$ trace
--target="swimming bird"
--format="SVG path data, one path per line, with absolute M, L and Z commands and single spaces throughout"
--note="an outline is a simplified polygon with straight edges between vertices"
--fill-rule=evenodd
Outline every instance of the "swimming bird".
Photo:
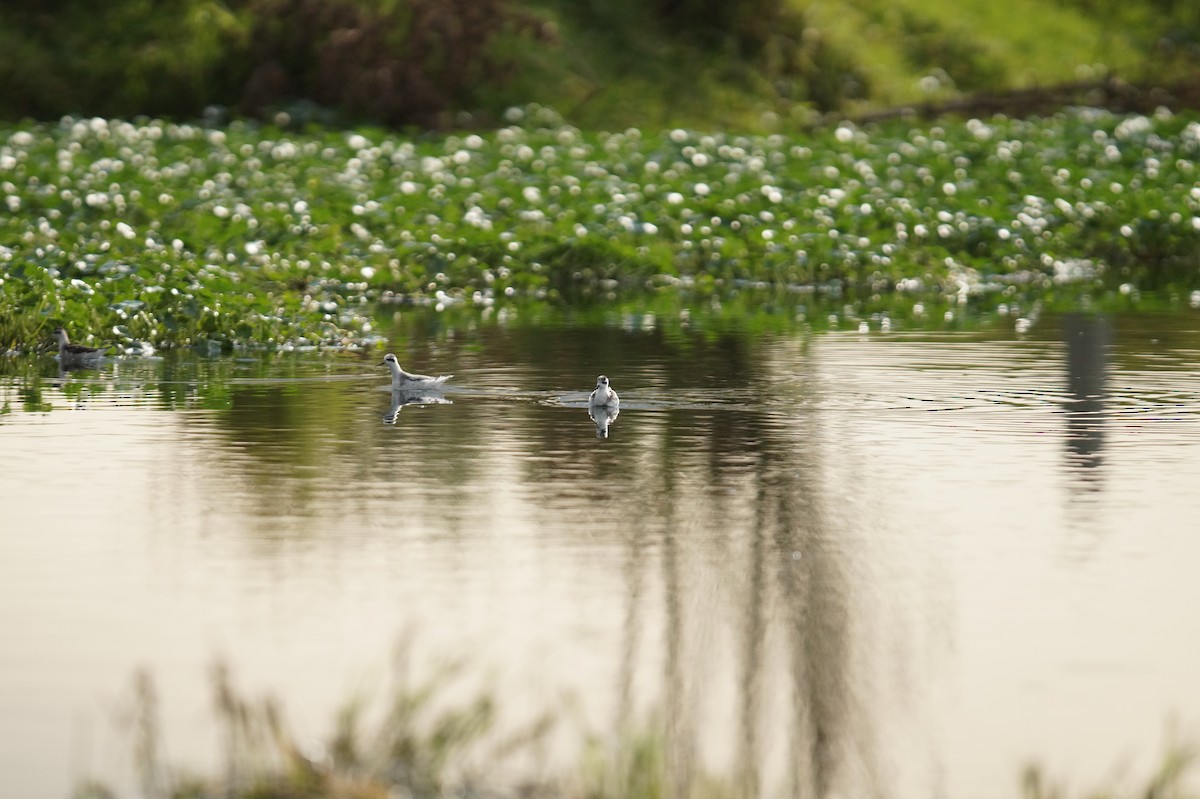
M 380 366 L 386 366 L 390 369 L 392 376 L 392 391 L 419 391 L 435 389 L 453 377 L 453 375 L 443 375 L 434 377 L 406 372 L 400 365 L 394 354 L 388 352 Z
M 619 398 L 616 392 L 611 388 L 609 379 L 604 375 L 600 375 L 597 379 L 597 386 L 590 395 L 589 400 L 589 406 L 615 406 L 619 405 Z
M 64 367 L 92 365 L 104 357 L 104 349 L 90 347 L 70 342 L 68 334 L 62 326 L 54 328 L 53 335 L 58 344 L 60 365 Z

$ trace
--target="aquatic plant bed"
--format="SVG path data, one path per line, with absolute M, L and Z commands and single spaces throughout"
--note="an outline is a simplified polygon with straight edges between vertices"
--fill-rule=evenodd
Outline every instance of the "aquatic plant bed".
M 1038 120 L 969 120 L 917 126 L 902 121 L 864 128 L 842 125 L 812 132 L 755 136 L 682 130 L 591 133 L 574 129 L 546 108 L 512 110 L 507 127 L 474 133 L 415 137 L 379 130 L 294 130 L 237 123 L 218 128 L 165 122 L 83 119 L 0 127 L 0 348 L 23 348 L 64 323 L 80 340 L 110 342 L 132 352 L 167 347 L 371 346 L 378 338 L 377 308 L 394 303 L 476 310 L 481 319 L 512 309 L 609 305 L 695 320 L 730 314 L 760 314 L 787 324 L 882 327 L 937 324 L 973 310 L 996 312 L 1015 325 L 1044 302 L 1133 302 L 1144 296 L 1200 305 L 1200 172 L 1200 121 L 1168 113 L 1124 117 L 1085 108 Z

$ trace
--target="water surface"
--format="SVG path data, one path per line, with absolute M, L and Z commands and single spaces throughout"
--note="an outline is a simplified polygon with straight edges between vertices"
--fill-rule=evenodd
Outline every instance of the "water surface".
M 248 692 L 278 695 L 293 727 L 315 740 L 329 733 L 337 707 L 387 678 L 398 642 L 409 641 L 419 670 L 458 656 L 500 697 L 503 723 L 513 727 L 550 709 L 563 720 L 542 755 L 548 763 L 570 764 L 585 733 L 614 738 L 633 727 L 661 731 L 677 777 L 700 771 L 751 780 L 766 796 L 1015 797 L 1021 767 L 1034 759 L 1077 786 L 1101 784 L 1119 766 L 1152 764 L 1170 719 L 1193 731 L 1200 722 L 1200 649 L 1194 642 L 1200 507 L 1200 318 L 1045 319 L 1026 339 L 1007 334 L 748 336 L 621 326 L 398 331 L 392 346 L 410 371 L 457 374 L 439 400 L 394 404 L 377 353 L 112 360 L 98 370 L 58 374 L 53 360 L 5 362 L 0 369 L 0 508 L 0 773 L 13 796 L 63 796 L 85 776 L 129 780 L 128 687 L 136 669 L 148 669 L 158 684 L 169 759 L 211 768 L 218 745 L 207 675 L 219 658 Z M 602 438 L 585 405 L 597 373 L 610 375 L 622 408 Z

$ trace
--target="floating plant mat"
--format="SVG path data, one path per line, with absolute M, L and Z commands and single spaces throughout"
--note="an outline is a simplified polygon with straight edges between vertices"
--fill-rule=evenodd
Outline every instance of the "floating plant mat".
M 512 311 L 595 307 L 652 308 L 670 325 L 759 314 L 779 325 L 938 328 L 975 311 L 997 312 L 1020 329 L 1044 304 L 1200 302 L 1196 273 L 1200 217 L 1195 161 L 1200 154 L 1200 122 L 1179 115 L 1127 116 L 1081 109 L 1038 120 L 974 120 L 931 125 L 834 126 L 817 132 L 755 136 L 682 130 L 593 133 L 570 127 L 549 109 L 513 109 L 506 127 L 474 133 L 413 138 L 380 130 L 294 132 L 239 123 L 220 128 L 162 122 L 83 119 L 0 128 L 0 189 L 6 212 L 0 219 L 0 347 L 25 349 L 63 323 L 80 343 L 105 342 L 130 353 L 183 345 L 210 349 L 324 346 L 359 347 L 379 344 L 377 311 L 420 305 L 465 312 L 473 324 Z

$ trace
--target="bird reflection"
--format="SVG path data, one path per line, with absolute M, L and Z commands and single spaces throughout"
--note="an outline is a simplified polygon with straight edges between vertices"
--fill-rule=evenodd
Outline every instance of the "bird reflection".
M 85 371 L 98 371 L 100 364 L 99 360 L 87 362 L 67 362 L 59 361 L 58 366 L 57 375 L 60 380 L 66 379 L 69 373 Z
M 589 416 L 596 425 L 596 434 L 598 438 L 604 439 L 608 437 L 609 433 L 609 427 L 617 418 L 619 414 L 619 407 L 614 405 L 603 406 L 593 405 L 589 405 L 588 410 Z
M 423 390 L 392 390 L 391 395 L 391 403 L 388 411 L 383 414 L 383 420 L 385 424 L 395 424 L 400 412 L 405 405 L 414 404 L 422 405 L 431 404 L 452 404 L 451 400 L 446 399 L 441 392 L 433 389 L 425 389 Z
M 92 361 L 83 363 L 58 361 L 57 368 L 55 377 L 52 384 L 55 388 L 62 388 L 71 383 L 71 375 L 75 373 L 90 372 L 95 372 L 99 370 L 101 364 L 100 361 Z

